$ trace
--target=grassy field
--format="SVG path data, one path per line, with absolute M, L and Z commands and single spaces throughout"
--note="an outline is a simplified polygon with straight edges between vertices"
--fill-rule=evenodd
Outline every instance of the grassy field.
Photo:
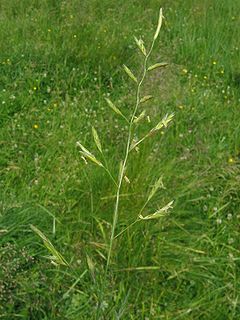
M 57 0 L 0 0 L 0 276 L 0 319 L 98 320 L 103 319 L 149 320 L 206 319 L 217 320 L 240 319 L 240 138 L 240 67 L 239 18 L 240 2 L 233 0 L 127 0 L 71 0 L 67 1 Z M 135 97 L 135 85 L 122 69 L 124 63 L 138 76 L 142 62 L 142 57 L 134 41 L 134 36 L 143 38 L 148 49 L 156 29 L 160 5 L 163 7 L 165 20 L 151 58 L 151 63 L 168 61 L 169 67 L 153 70 L 147 77 L 142 94 L 155 96 L 141 108 L 146 110 L 150 122 L 145 119 L 139 124 L 135 138 L 140 138 L 156 125 L 165 114 L 175 113 L 174 119 L 167 129 L 163 130 L 141 144 L 139 150 L 130 155 L 126 174 L 130 181 L 124 180 L 120 196 L 119 217 L 116 230 L 116 235 L 135 221 L 156 180 L 162 176 L 163 185 L 152 198 L 143 214 L 151 214 L 174 199 L 173 208 L 162 219 L 139 222 L 130 227 L 113 242 L 113 252 L 107 274 L 106 266 L 116 191 L 115 185 L 103 169 L 89 161 L 85 164 L 76 143 L 80 142 L 102 161 L 92 136 L 92 126 L 96 127 L 111 174 L 117 179 L 120 162 L 124 156 L 127 132 L 126 122 L 108 107 L 105 98 L 109 97 L 128 118 L 131 114 Z M 69 266 L 54 265 L 49 258 L 49 252 L 29 225 L 33 225 L 41 230 L 68 262 Z

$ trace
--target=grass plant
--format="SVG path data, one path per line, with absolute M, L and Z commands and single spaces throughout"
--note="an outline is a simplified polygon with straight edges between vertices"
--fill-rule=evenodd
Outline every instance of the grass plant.
M 105 319 L 143 320 L 174 319 L 238 319 L 240 311 L 239 300 L 239 229 L 240 187 L 239 64 L 240 58 L 238 29 L 240 5 L 238 1 L 202 0 L 180 0 L 117 1 L 106 0 L 36 1 L 23 0 L 19 2 L 2 0 L 0 4 L 0 214 L 0 319 L 51 319 L 82 320 L 97 319 L 98 305 Z M 150 58 L 148 67 L 163 61 L 169 64 L 147 72 L 147 81 L 141 84 L 141 102 L 132 124 L 131 139 L 135 141 L 135 148 L 130 151 L 122 177 L 118 211 L 113 224 L 112 208 L 116 207 L 119 165 L 126 154 L 126 138 L 129 134 L 129 123 L 138 99 L 133 95 L 142 75 L 143 43 L 152 38 L 156 30 L 156 15 L 160 4 L 164 9 L 165 22 Z M 174 120 L 167 131 L 161 129 L 149 139 L 148 133 L 167 115 L 174 113 Z M 167 216 L 160 209 L 174 199 L 174 206 Z M 134 70 L 132 80 L 123 70 L 123 65 Z M 105 291 L 99 304 L 104 281 Z M 155 212 L 160 219 L 150 219 Z M 58 260 L 52 258 L 54 252 L 58 256 Z M 29 226 L 35 226 L 35 233 Z

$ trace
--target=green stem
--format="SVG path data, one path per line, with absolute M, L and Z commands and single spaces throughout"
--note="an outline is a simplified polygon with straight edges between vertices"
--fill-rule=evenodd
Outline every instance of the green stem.
M 114 183 L 117 188 L 118 186 L 118 185 L 111 173 L 108 168 L 104 166 L 105 171 L 106 171 L 111 179 Z
M 131 141 L 132 143 L 133 129 L 134 121 L 140 102 L 140 90 L 143 82 L 146 76 L 147 70 L 147 65 L 149 57 L 153 49 L 156 39 L 153 39 L 150 49 L 148 53 L 145 57 L 143 67 L 142 76 L 137 86 L 136 93 L 136 102 L 135 107 L 132 114 L 130 122 L 128 121 L 129 125 L 127 142 L 126 144 L 125 155 L 122 167 L 121 166 L 119 177 L 117 188 L 116 197 L 115 208 L 114 206 L 113 222 L 112 226 L 109 246 L 108 251 L 107 260 L 103 282 L 99 298 L 98 308 L 96 314 L 96 319 L 100 319 L 101 307 L 101 302 L 103 298 L 103 293 L 105 292 L 106 286 L 107 275 L 109 268 L 110 263 L 112 254 L 113 242 L 115 238 L 115 232 L 118 219 L 119 211 L 119 207 L 120 193 L 124 176 L 124 172 L 125 172 L 130 151 Z M 133 223 L 129 227 L 136 223 L 138 219 Z M 117 235 L 118 236 L 121 234 Z
M 133 112 L 131 118 L 129 125 L 128 136 L 126 147 L 125 155 L 123 163 L 119 177 L 118 187 L 117 189 L 115 207 L 113 217 L 113 222 L 112 227 L 109 247 L 107 261 L 106 269 L 106 273 L 107 273 L 110 263 L 112 252 L 113 243 L 115 236 L 115 232 L 118 219 L 119 211 L 119 203 L 120 193 L 124 176 L 124 173 L 126 168 L 129 155 L 133 132 L 133 124 L 140 102 L 140 89 L 144 80 L 146 76 L 147 70 L 147 65 L 148 59 L 151 54 L 153 47 L 154 47 L 155 39 L 152 42 L 150 49 L 144 60 L 143 71 L 142 76 L 138 84 L 136 92 L 136 104 Z
M 138 222 L 141 220 L 139 219 L 136 220 L 125 228 L 119 233 L 114 237 L 114 239 L 118 238 L 118 237 L 130 228 Z

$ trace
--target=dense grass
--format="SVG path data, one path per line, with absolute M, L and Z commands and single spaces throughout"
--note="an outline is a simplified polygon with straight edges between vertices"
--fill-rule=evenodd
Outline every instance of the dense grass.
M 0 189 L 0 319 L 97 319 L 97 306 L 101 296 L 101 311 L 106 319 L 239 319 L 240 310 L 239 297 L 240 281 L 239 277 L 240 161 L 240 118 L 239 113 L 240 61 L 238 33 L 240 2 L 232 0 L 179 0 L 117 1 L 105 0 L 79 1 L 33 0 L 10 1 L 0 0 L 0 106 Z M 111 171 L 117 176 L 119 162 L 122 158 L 126 139 L 126 124 L 109 110 L 104 99 L 108 95 L 128 116 L 132 107 L 134 87 L 122 70 L 122 63 L 128 64 L 138 75 L 141 59 L 133 40 L 134 35 L 150 43 L 156 27 L 159 5 L 163 7 L 166 20 L 151 61 L 167 61 L 171 65 L 162 71 L 153 71 L 144 88 L 145 94 L 152 94 L 156 97 L 145 105 L 152 122 L 139 125 L 139 137 L 148 131 L 166 112 L 175 112 L 175 118 L 171 126 L 142 145 L 139 153 L 132 154 L 128 167 L 128 177 L 132 183 L 125 183 L 122 192 L 118 233 L 134 221 L 153 183 L 162 175 L 165 188 L 159 191 L 145 212 L 149 214 L 174 199 L 174 207 L 164 219 L 136 224 L 115 241 L 112 264 L 108 275 L 104 297 L 100 294 L 104 279 L 104 271 L 111 228 L 115 189 L 111 180 L 100 168 L 82 161 L 76 142 L 80 141 L 89 149 L 97 153 L 91 133 L 92 124 L 98 130 Z M 56 267 L 45 257 L 49 254 L 29 225 L 38 226 L 70 263 L 70 267 Z M 89 259 L 94 266 L 89 271 Z

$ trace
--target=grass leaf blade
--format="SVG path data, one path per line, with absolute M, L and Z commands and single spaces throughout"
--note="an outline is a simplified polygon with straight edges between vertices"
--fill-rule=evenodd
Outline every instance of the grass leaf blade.
M 38 228 L 33 225 L 30 225 L 30 227 L 42 240 L 44 245 L 52 255 L 52 257 L 51 257 L 54 261 L 55 263 L 60 265 L 69 266 L 68 262 L 65 259 L 56 249 L 50 241 Z

